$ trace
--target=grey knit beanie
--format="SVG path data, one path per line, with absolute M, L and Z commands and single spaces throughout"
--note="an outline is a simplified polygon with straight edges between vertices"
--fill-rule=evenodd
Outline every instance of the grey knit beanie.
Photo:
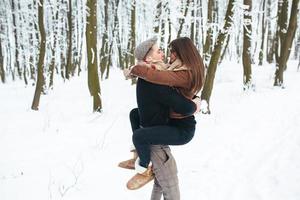
M 157 39 L 158 41 L 157 37 L 153 37 L 141 43 L 135 48 L 134 55 L 137 60 L 140 61 L 144 60 L 144 59 L 146 55 L 152 47 L 155 43 L 156 45 Z

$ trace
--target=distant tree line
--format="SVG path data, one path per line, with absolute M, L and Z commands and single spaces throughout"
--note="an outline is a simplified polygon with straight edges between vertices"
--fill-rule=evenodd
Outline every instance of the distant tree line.
M 113 66 L 122 69 L 127 68 L 135 63 L 133 55 L 135 46 L 140 42 L 156 34 L 159 38 L 161 46 L 166 54 L 169 41 L 181 36 L 188 36 L 194 41 L 204 59 L 207 69 L 207 74 L 205 84 L 201 96 L 208 104 L 206 112 L 210 113 L 209 102 L 213 89 L 214 79 L 218 66 L 225 60 L 231 60 L 240 63 L 243 70 L 243 87 L 245 91 L 253 88 L 251 67 L 255 64 L 274 63 L 274 86 L 284 87 L 284 72 L 287 68 L 287 60 L 292 59 L 299 60 L 298 70 L 300 66 L 300 32 L 297 28 L 299 24 L 299 0 L 261 0 L 257 1 L 247 0 L 183 0 L 179 1 L 161 0 L 149 0 L 145 1 L 129 0 L 59 0 L 55 1 L 47 0 L 0 0 L 0 78 L 2 83 L 13 80 L 22 80 L 26 85 L 30 84 L 36 86 L 32 109 L 38 110 L 40 95 L 46 93 L 55 87 L 55 80 L 69 80 L 76 76 L 81 76 L 81 71 L 87 71 L 90 94 L 93 98 L 93 110 L 98 112 L 102 110 L 100 80 L 109 78 L 110 68 Z

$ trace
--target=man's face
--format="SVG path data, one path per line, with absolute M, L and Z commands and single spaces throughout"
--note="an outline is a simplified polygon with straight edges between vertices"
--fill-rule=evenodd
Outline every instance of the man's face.
M 156 43 L 155 45 L 153 45 L 150 51 L 147 56 L 146 61 L 153 60 L 159 61 L 163 61 L 164 60 L 164 56 L 165 56 L 163 52 L 158 46 Z

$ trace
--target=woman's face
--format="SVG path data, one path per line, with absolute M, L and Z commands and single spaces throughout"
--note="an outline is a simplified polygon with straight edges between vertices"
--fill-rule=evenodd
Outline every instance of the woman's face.
M 170 52 L 170 63 L 172 63 L 176 60 L 177 56 L 176 58 L 176 53 L 174 52 Z
M 171 48 L 173 47 L 169 47 L 169 49 L 170 61 L 168 62 L 172 63 L 176 60 L 177 56 L 176 57 L 176 52 Z

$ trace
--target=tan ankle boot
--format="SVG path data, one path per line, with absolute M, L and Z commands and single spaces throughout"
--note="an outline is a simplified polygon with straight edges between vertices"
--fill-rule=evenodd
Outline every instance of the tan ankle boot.
M 138 189 L 142 187 L 152 180 L 154 179 L 154 175 L 152 170 L 152 166 L 150 166 L 142 173 L 138 173 L 131 178 L 127 183 L 127 188 L 130 190 L 134 190 Z
M 123 161 L 118 164 L 119 167 L 127 169 L 131 169 L 134 170 L 135 168 L 135 163 L 137 159 L 138 155 L 137 155 L 136 151 L 132 150 L 134 151 L 132 151 L 134 155 L 133 154 L 133 158 L 125 161 Z

